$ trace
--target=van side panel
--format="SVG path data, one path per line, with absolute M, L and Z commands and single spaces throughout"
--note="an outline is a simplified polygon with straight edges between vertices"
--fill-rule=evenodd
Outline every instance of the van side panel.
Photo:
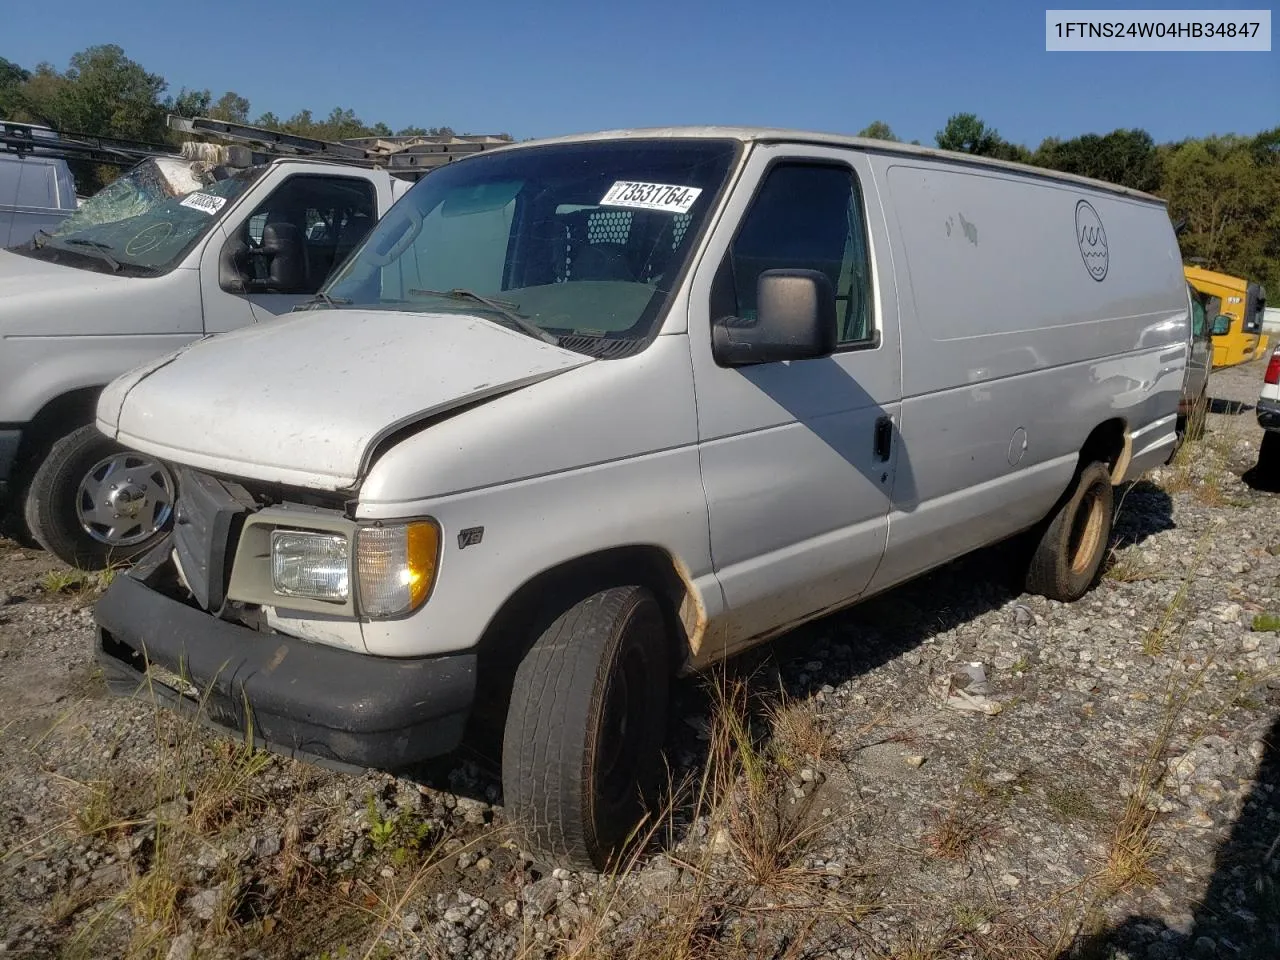
M 18 246 L 30 242 L 38 230 L 53 232 L 75 208 L 76 203 L 70 173 L 65 161 L 48 157 L 0 155 L 0 246 Z
M 893 494 L 888 550 L 872 589 L 879 589 L 1027 527 L 1045 515 L 1070 482 L 1080 449 L 1095 426 L 1118 417 L 1134 440 L 1129 476 L 1162 462 L 1174 446 L 1176 412 L 1187 359 L 1190 317 L 1176 240 L 1164 206 L 1016 173 L 879 157 L 872 162 L 885 194 L 900 293 L 903 352 L 902 434 L 909 471 L 899 470 Z

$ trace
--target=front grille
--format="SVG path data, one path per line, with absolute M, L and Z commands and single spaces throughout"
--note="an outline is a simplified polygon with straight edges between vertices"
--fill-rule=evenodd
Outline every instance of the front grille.
M 181 468 L 178 477 L 178 497 L 175 512 L 173 543 L 183 577 L 199 605 L 207 611 L 219 613 L 225 600 L 232 559 L 244 517 L 256 507 L 253 500 L 243 489 L 200 472 Z

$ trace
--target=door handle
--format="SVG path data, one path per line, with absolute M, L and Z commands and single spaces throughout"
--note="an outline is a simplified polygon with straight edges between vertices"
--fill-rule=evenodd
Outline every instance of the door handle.
M 893 430 L 893 423 L 892 418 L 886 415 L 877 418 L 874 430 L 874 454 L 876 459 L 881 462 L 889 460 L 891 453 Z

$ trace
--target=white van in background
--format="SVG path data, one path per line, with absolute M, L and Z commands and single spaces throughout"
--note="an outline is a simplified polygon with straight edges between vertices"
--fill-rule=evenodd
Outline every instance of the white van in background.
M 65 159 L 35 155 L 18 155 L 0 152 L 0 248 L 28 244 L 39 233 L 52 233 L 78 206 L 73 177 Z
M 1280 338 L 1280 307 L 1264 307 L 1262 330 L 1274 339 Z
M 190 345 L 113 381 L 96 403 L 97 426 L 110 438 L 175 465 L 178 520 L 167 539 L 114 581 L 97 606 L 99 660 L 114 693 L 158 698 L 288 753 L 330 764 L 398 768 L 456 748 L 472 712 L 504 724 L 503 789 L 507 816 L 548 859 L 599 869 L 620 849 L 659 785 L 671 681 L 998 540 L 1023 538 L 1026 589 L 1067 602 L 1093 586 L 1110 543 L 1114 488 L 1170 458 L 1192 336 L 1180 250 L 1163 200 L 1124 188 L 1037 168 L 877 140 L 779 130 L 702 127 L 619 131 L 520 144 L 450 163 L 408 190 L 324 286 L 314 310 Z

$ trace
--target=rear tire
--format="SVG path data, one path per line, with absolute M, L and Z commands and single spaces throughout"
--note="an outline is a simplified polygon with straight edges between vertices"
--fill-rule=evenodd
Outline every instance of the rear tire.
M 638 586 L 608 588 L 585 598 L 560 614 L 538 638 L 517 668 L 504 731 L 502 775 L 506 816 L 537 853 L 571 869 L 605 870 L 627 846 L 641 819 L 659 793 L 672 668 L 667 628 L 659 603 L 648 589 Z
M 1270 489 L 1280 488 L 1280 436 L 1274 430 L 1266 430 L 1263 435 L 1257 461 L 1256 472 L 1261 481 Z
M 103 435 L 94 425 L 86 425 L 55 441 L 34 473 L 25 493 L 24 518 L 30 534 L 43 548 L 71 566 L 87 570 L 101 569 L 115 562 L 128 562 L 149 550 L 164 536 L 171 523 L 175 484 L 168 468 L 154 458 L 133 452 Z
M 1085 466 L 1078 475 L 1070 495 L 1054 512 L 1034 548 L 1026 578 L 1026 591 L 1064 602 L 1079 600 L 1094 585 L 1110 544 L 1113 516 L 1113 492 L 1110 473 L 1106 465 L 1095 461 Z

